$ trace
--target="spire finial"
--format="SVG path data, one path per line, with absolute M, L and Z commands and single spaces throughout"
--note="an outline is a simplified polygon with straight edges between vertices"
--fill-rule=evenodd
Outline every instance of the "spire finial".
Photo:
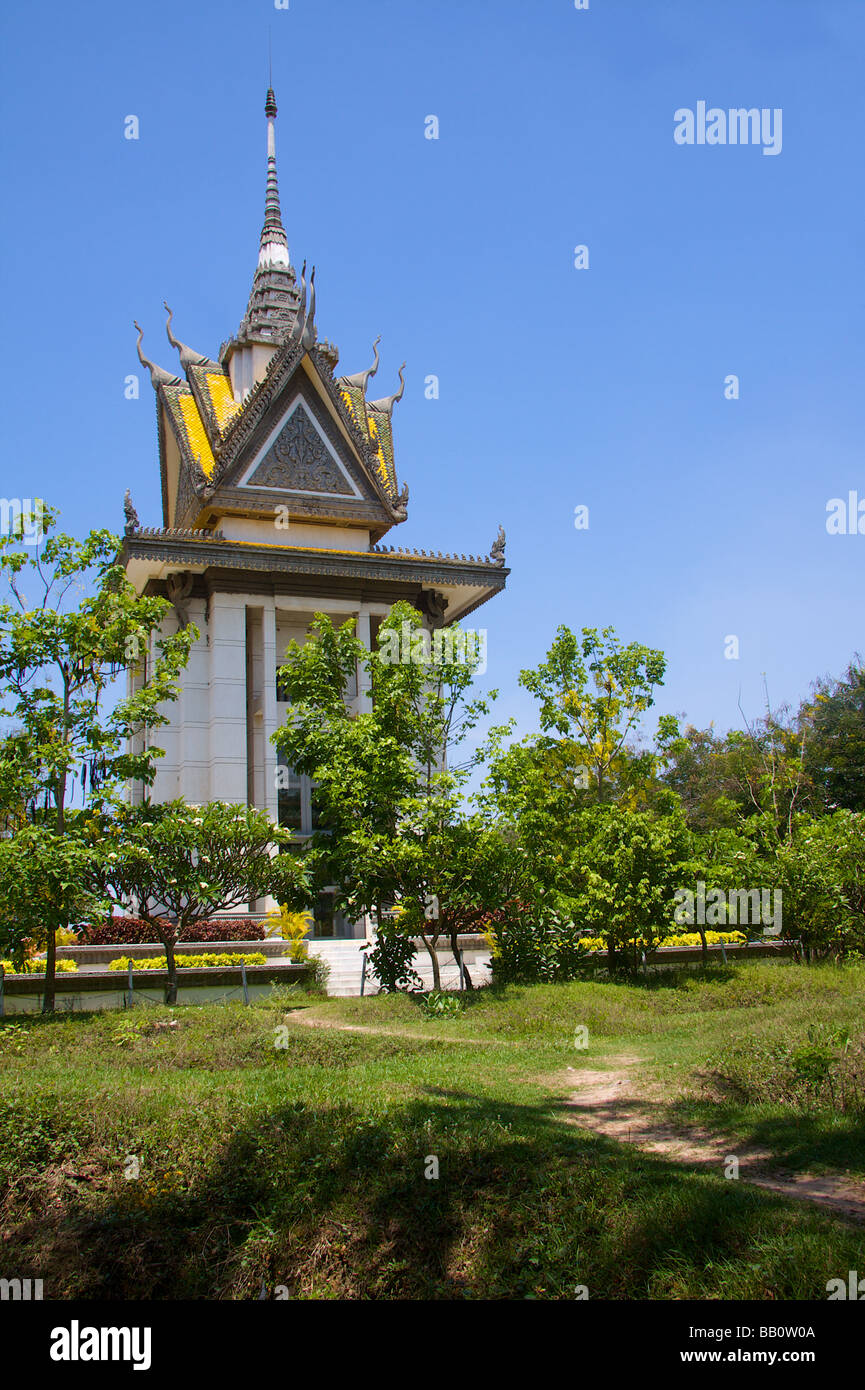
M 269 86 L 266 97 L 265 112 L 267 123 L 267 169 L 265 215 L 260 244 L 259 266 L 266 268 L 286 268 L 290 265 L 286 234 L 282 223 L 277 178 L 274 124 L 278 109 L 273 89 Z
M 279 344 L 284 343 L 296 320 L 299 298 L 294 270 L 290 262 L 286 233 L 282 221 L 277 180 L 275 141 L 276 99 L 272 86 L 267 87 L 265 110 L 267 125 L 267 173 L 264 223 L 262 228 L 257 266 L 245 315 L 233 343 L 240 345 L 251 342 Z M 231 345 L 224 345 L 223 360 Z

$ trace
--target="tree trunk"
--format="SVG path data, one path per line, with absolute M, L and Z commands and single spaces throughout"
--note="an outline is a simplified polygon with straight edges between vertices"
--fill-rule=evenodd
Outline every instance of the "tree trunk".
M 456 924 L 450 929 L 449 938 L 451 947 L 455 961 L 459 964 L 460 957 L 459 953 L 458 936 L 458 924 Z M 464 963 L 463 968 L 463 977 L 464 985 L 466 990 L 472 990 L 474 988 L 468 968 Z
M 698 924 L 698 931 L 700 936 L 702 947 L 702 964 L 705 969 L 708 964 L 708 946 L 705 929 L 702 925 Z
M 436 946 L 438 939 L 438 932 L 430 939 L 421 931 L 421 937 L 426 948 L 430 958 L 433 978 L 433 988 L 437 991 L 441 991 L 441 984 L 440 967 L 437 954 Z
M 53 1013 L 55 1006 L 56 956 L 56 929 L 53 925 L 48 931 L 47 940 L 47 951 L 45 981 L 42 1006 L 42 1014 Z
M 614 939 L 611 934 L 607 939 L 608 972 L 611 976 L 617 971 L 617 957 Z
M 56 964 L 56 922 L 50 928 L 48 933 L 45 981 L 42 1009 L 43 1014 L 53 1013 L 55 1006 Z M 55 789 L 56 821 L 57 834 L 62 837 L 65 832 L 65 804 L 67 781 L 66 774 L 61 772 Z M 70 696 L 68 672 L 64 669 L 64 727 L 68 736 L 70 712 Z M 63 925 L 68 928 L 68 921 L 64 921 Z
M 176 1006 L 178 985 L 177 978 L 177 969 L 175 961 L 175 952 L 176 934 L 164 938 L 163 943 L 165 947 L 168 976 L 168 981 L 166 987 L 165 1002 L 167 1006 Z

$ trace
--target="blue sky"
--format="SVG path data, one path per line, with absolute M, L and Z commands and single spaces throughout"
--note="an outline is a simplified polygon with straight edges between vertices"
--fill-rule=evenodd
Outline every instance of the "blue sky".
M 565 0 L 293 0 L 285 11 L 264 0 L 155 0 L 136 5 L 44 3 L 6 8 L 3 18 L 3 274 L 4 496 L 40 496 L 61 507 L 67 529 L 122 525 L 123 489 L 130 486 L 143 524 L 161 525 L 155 413 L 146 377 L 139 402 L 123 399 L 124 376 L 136 370 L 134 316 L 155 359 L 172 367 L 161 302 L 173 304 L 177 336 L 212 355 L 237 327 L 249 293 L 263 212 L 268 28 L 272 36 L 280 189 L 293 263 L 316 262 L 319 331 L 339 345 L 344 372 L 367 366 L 373 337 L 383 334 L 379 395 L 395 389 L 398 364 L 408 358 L 408 387 L 395 417 L 398 474 L 411 488 L 410 520 L 388 539 L 430 550 L 486 553 L 501 521 L 508 534 L 509 589 L 475 616 L 489 631 L 489 681 L 502 689 L 501 711 L 532 727 L 532 703 L 516 690 L 517 671 L 540 660 L 558 625 L 603 626 L 666 651 L 670 667 L 657 707 L 724 728 L 760 711 L 764 672 L 772 702 L 802 698 L 815 675 L 841 670 L 863 639 L 864 536 L 827 535 L 826 501 L 865 488 L 863 457 L 863 231 L 861 73 L 865 49 L 865 8 L 860 0 L 591 0 L 588 12 Z M 783 150 L 770 158 L 757 147 L 676 145 L 675 110 L 711 106 L 783 109 Z M 126 115 L 139 116 L 140 140 L 123 139 Z M 589 270 L 574 269 L 575 245 L 589 246 Z M 424 399 L 426 375 L 440 377 L 440 399 Z M 724 659 L 727 635 L 739 636 L 740 660 Z M 740 377 L 740 399 L 724 399 L 727 375 Z M 588 531 L 573 528 L 578 504 L 590 507 Z M 440 139 L 424 139 L 426 116 L 439 117 Z

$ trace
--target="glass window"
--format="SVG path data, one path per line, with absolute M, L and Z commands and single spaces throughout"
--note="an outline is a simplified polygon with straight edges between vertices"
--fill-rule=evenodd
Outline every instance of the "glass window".
M 332 938 L 335 934 L 335 926 L 334 899 L 332 894 L 328 892 L 322 892 L 318 896 L 314 910 L 315 935 L 324 938 Z
M 303 832 L 303 813 L 302 778 L 290 768 L 280 754 L 278 761 L 278 822 L 281 827 Z
M 307 837 L 320 828 L 326 828 L 314 796 L 315 783 L 307 776 L 299 774 L 288 764 L 280 753 L 277 764 L 278 776 L 278 822 L 280 826 Z

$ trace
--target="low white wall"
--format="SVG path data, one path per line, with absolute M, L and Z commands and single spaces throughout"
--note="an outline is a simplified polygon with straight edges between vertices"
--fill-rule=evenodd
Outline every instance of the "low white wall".
M 126 1008 L 126 976 L 121 976 L 123 987 L 115 990 L 92 991 L 56 990 L 55 1012 L 91 1012 Z M 202 1004 L 223 1001 L 243 1001 L 242 985 L 232 988 L 214 985 L 178 988 L 178 1004 Z M 5 994 L 5 1016 L 40 1013 L 43 999 L 41 994 Z M 163 1005 L 164 1000 L 164 987 L 139 987 L 140 976 L 134 976 L 133 1008 L 146 1008 L 153 1004 Z M 255 984 L 251 982 L 247 986 L 250 1000 L 267 996 L 272 990 L 272 984 Z

